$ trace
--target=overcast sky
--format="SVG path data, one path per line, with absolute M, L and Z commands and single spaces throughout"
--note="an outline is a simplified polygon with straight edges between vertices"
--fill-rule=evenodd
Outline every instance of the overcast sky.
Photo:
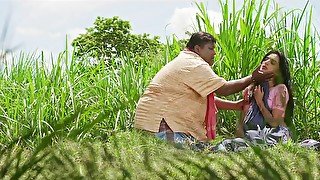
M 193 1 L 189 0 L 63 0 L 0 0 L 0 35 L 3 34 L 3 28 L 5 24 L 5 20 L 9 20 L 8 32 L 6 36 L 5 43 L 0 44 L 0 48 L 11 48 L 18 46 L 17 51 L 23 50 L 29 52 L 37 51 L 53 52 L 55 55 L 65 49 L 65 40 L 67 35 L 69 42 L 78 35 L 85 32 L 85 28 L 92 26 L 97 16 L 108 17 L 118 16 L 124 20 L 130 21 L 132 27 L 133 33 L 138 34 L 146 33 L 159 36 L 164 40 L 166 36 L 174 33 L 180 38 L 184 38 L 184 33 L 191 24 L 197 9 Z M 209 1 L 202 1 L 206 4 L 211 16 L 214 21 L 221 21 L 220 8 L 217 0 L 211 0 Z M 281 6 L 288 10 L 296 8 L 302 8 L 307 0 L 276 0 Z M 320 29 L 320 23 L 319 19 L 320 9 L 320 2 L 317 0 L 310 0 L 310 4 L 314 7 L 313 23 Z M 236 2 L 240 4 L 241 0 Z

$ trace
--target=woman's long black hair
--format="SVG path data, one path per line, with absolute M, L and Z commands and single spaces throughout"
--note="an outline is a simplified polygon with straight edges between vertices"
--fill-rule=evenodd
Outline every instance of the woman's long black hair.
M 289 97 L 289 101 L 288 101 L 285 113 L 285 118 L 284 120 L 286 124 L 288 127 L 292 127 L 293 123 L 293 113 L 294 105 L 293 98 L 291 81 L 291 77 L 289 68 L 289 64 L 287 59 L 284 55 L 284 54 L 277 50 L 271 50 L 263 57 L 262 62 L 265 61 L 270 54 L 276 54 L 279 58 L 279 66 L 282 78 L 283 78 L 283 82 L 287 88 L 288 89 Z

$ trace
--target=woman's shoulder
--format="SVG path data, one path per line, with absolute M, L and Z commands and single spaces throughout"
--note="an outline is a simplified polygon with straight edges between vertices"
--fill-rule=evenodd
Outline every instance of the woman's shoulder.
M 270 95 L 268 96 L 272 97 L 275 97 L 280 95 L 284 97 L 287 97 L 288 95 L 288 90 L 285 84 L 279 84 L 271 88 L 270 89 Z
M 273 89 L 278 92 L 287 92 L 288 90 L 285 84 L 279 84 L 275 86 L 274 85 Z
M 273 92 L 272 93 L 276 99 L 280 99 L 283 102 L 287 102 L 289 98 L 289 95 L 288 90 L 285 84 L 279 84 L 275 86 L 272 89 Z

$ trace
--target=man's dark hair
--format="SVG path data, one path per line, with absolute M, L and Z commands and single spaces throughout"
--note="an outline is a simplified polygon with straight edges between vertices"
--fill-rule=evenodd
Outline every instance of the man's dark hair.
M 196 45 L 198 45 L 202 47 L 204 45 L 211 42 L 212 44 L 216 43 L 216 39 L 210 34 L 205 32 L 200 31 L 200 32 L 193 33 L 189 41 L 186 46 L 189 49 L 193 50 Z

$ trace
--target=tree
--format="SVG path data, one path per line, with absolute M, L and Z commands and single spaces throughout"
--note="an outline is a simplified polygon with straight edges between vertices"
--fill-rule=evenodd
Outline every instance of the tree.
M 131 34 L 131 27 L 129 21 L 122 20 L 118 17 L 109 18 L 97 17 L 94 23 L 94 26 L 86 29 L 87 32 L 78 36 L 72 43 L 72 45 L 75 49 L 75 55 L 80 59 L 84 59 L 107 60 L 118 56 L 123 53 L 132 55 L 139 56 L 145 53 L 157 53 L 160 49 L 161 45 L 158 35 L 150 39 L 149 34 L 137 35 Z

